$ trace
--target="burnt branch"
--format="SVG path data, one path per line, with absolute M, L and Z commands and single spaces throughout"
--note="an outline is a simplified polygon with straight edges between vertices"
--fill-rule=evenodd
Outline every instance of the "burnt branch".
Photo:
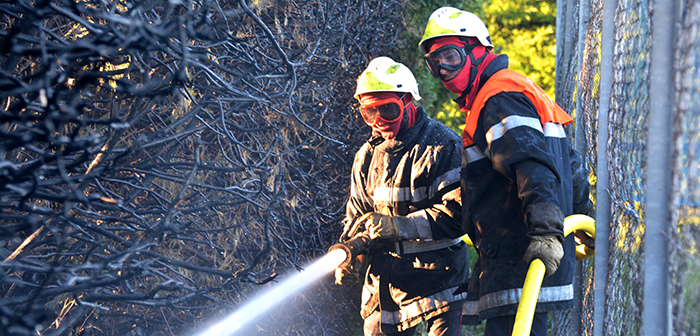
M 0 3 L 0 227 L 0 328 L 12 335 L 122 335 L 132 329 L 150 335 L 186 334 L 209 317 L 237 306 L 259 286 L 290 270 L 302 268 L 331 245 L 340 233 L 352 156 L 367 134 L 353 108 L 352 94 L 357 76 L 370 59 L 394 49 L 403 11 L 400 3 L 363 0 L 342 2 L 328 1 L 186 1 L 21 0 Z M 322 331 L 343 333 L 340 323 Z M 309 311 L 310 322 L 325 311 Z

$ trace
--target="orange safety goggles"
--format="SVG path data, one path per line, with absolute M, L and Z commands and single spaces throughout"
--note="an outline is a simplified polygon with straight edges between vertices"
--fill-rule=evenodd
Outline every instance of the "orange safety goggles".
M 374 100 L 373 98 L 366 102 L 364 100 L 360 107 L 360 111 L 365 122 L 369 125 L 374 125 L 381 120 L 385 123 L 393 123 L 400 119 L 403 115 L 404 108 L 403 97 L 393 96 L 395 97 Z

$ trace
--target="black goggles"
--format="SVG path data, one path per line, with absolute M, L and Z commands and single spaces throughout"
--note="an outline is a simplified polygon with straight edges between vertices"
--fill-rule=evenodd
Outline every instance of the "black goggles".
M 453 71 L 461 69 L 466 64 L 466 53 L 465 48 L 454 45 L 446 45 L 424 55 L 424 59 L 433 77 L 440 78 L 440 70 L 444 69 L 448 71 Z
M 362 105 L 360 108 L 361 114 L 365 122 L 369 125 L 374 125 L 380 120 L 386 123 L 391 123 L 396 121 L 402 117 L 404 105 L 402 100 L 397 97 L 374 102 L 368 105 Z

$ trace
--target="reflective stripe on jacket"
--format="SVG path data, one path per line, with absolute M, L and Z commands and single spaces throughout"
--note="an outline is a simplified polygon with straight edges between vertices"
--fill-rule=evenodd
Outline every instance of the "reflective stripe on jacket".
M 459 184 L 460 178 L 461 139 L 459 135 L 442 124 L 427 117 L 423 109 L 419 108 L 415 126 L 401 132 L 395 139 L 385 140 L 376 134 L 356 153 L 351 176 L 351 195 L 347 205 L 347 223 L 369 211 L 413 221 L 418 228 L 421 239 L 400 242 L 379 241 L 377 248 L 373 249 L 363 288 L 361 312 L 364 318 L 377 309 L 381 310 L 382 328 L 384 332 L 403 331 L 445 311 L 461 308 L 465 294 L 453 294 L 457 287 L 467 280 L 469 272 L 467 248 L 459 238 L 465 233 L 461 225 Z
M 565 216 L 572 213 L 573 196 L 570 150 L 563 126 L 573 120 L 537 86 L 525 77 L 507 69 L 507 56 L 501 55 L 489 64 L 481 80 L 483 84 L 470 110 L 465 111 L 466 124 L 463 135 L 462 183 L 463 223 L 479 254 L 467 291 L 468 297 L 464 304 L 462 324 L 472 324 L 493 317 L 515 314 L 527 268 L 522 258 L 529 243 L 528 236 L 539 235 L 540 229 L 530 221 L 525 212 L 529 205 L 544 202 L 558 206 Z M 573 238 L 569 237 L 563 242 L 565 254 L 557 271 L 544 280 L 537 307 L 538 312 L 567 309 L 572 306 L 573 292 L 572 281 L 573 277 L 574 247 Z
M 563 128 L 555 125 L 566 125 L 573 122 L 572 118 L 547 96 L 543 90 L 528 78 L 516 72 L 504 68 L 491 76 L 489 80 L 480 89 L 470 110 L 465 115 L 465 127 L 463 131 L 463 144 L 465 148 L 473 144 L 473 137 L 476 130 L 481 109 L 489 98 L 501 92 L 521 92 L 534 104 L 539 116 L 539 124 L 534 120 L 529 120 L 525 117 L 513 116 L 500 127 L 488 130 L 496 135 L 505 133 L 507 129 L 523 125 L 541 129 L 543 124 L 545 133 L 557 132 L 555 136 L 562 134 Z

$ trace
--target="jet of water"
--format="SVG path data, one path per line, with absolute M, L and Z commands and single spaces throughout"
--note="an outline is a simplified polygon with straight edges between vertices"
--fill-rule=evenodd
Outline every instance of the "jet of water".
M 335 249 L 326 254 L 325 256 L 310 265 L 303 271 L 283 281 L 263 294 L 261 294 L 226 318 L 198 335 L 199 336 L 230 336 L 236 333 L 249 323 L 256 320 L 257 318 L 268 310 L 274 307 L 292 295 L 300 291 L 342 263 L 346 258 L 347 252 L 341 249 Z

